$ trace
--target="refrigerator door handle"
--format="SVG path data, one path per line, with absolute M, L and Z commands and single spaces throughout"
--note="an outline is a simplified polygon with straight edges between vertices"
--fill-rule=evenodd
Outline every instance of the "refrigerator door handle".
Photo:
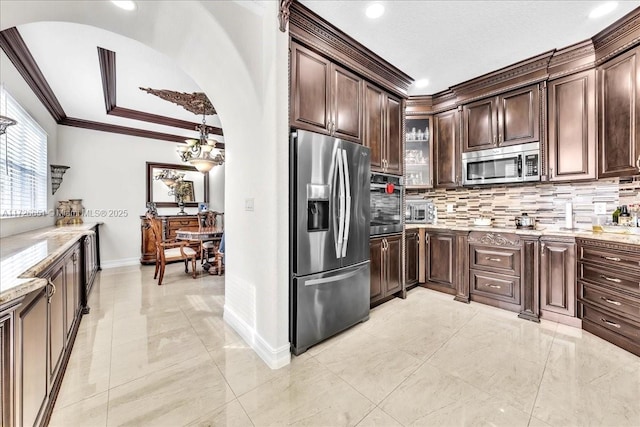
M 344 252 L 343 248 L 344 244 L 345 212 L 345 166 L 343 163 L 343 158 L 342 153 L 343 151 L 340 147 L 337 152 L 338 175 L 339 175 L 338 181 L 339 187 L 338 192 L 339 202 L 338 235 L 338 247 L 337 258 L 341 258 Z
M 308 280 L 303 284 L 306 286 L 313 286 L 328 283 L 334 282 L 346 279 L 359 273 L 360 272 L 357 270 L 352 271 L 331 276 L 315 279 Z
M 334 143 L 329 174 L 331 181 L 331 202 L 330 200 L 332 215 L 332 221 L 336 255 L 336 258 L 340 258 L 341 250 L 341 242 L 339 236 L 339 227 L 335 210 L 339 206 L 338 199 L 338 178 L 340 166 L 339 161 L 340 158 L 339 153 L 339 140 L 335 139 Z
M 349 171 L 347 157 L 347 151 L 344 149 L 342 149 L 343 164 L 345 179 L 345 196 L 346 210 L 344 220 L 344 234 L 342 250 L 342 258 L 346 257 L 347 253 L 347 248 L 349 236 L 351 217 L 351 177 Z

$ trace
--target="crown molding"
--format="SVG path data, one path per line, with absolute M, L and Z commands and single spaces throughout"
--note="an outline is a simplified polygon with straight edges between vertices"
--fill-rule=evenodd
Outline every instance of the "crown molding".
M 97 46 L 99 61 L 100 71 L 102 82 L 105 105 L 107 114 L 130 119 L 158 124 L 166 126 L 191 130 L 196 130 L 200 124 L 196 123 L 154 114 L 128 108 L 117 106 L 116 67 L 116 53 L 111 51 Z M 209 133 L 223 136 L 223 129 L 213 126 L 207 126 Z M 185 137 L 180 140 L 184 141 Z
M 16 68 L 25 81 L 53 118 L 58 123 L 62 120 L 67 117 L 65 112 L 29 50 L 16 27 L 11 27 L 0 32 L 0 46 Z
M 616 55 L 634 46 L 640 44 L 640 7 L 638 7 L 599 33 L 592 37 L 592 41 L 595 49 L 596 65 L 599 65 Z
M 117 125 L 69 117 L 66 117 L 57 124 L 74 127 L 93 130 L 113 133 L 152 139 L 174 142 L 183 143 L 186 137 L 141 129 Z
M 185 140 L 184 136 L 176 135 L 82 119 L 67 116 L 16 27 L 12 27 L 0 32 L 0 46 L 25 81 L 47 110 L 58 125 L 68 126 L 145 138 L 181 143 Z M 109 70 L 107 76 L 103 75 L 103 88 L 114 88 L 105 99 L 105 107 L 113 106 L 111 112 L 117 116 L 147 121 L 172 127 L 178 127 L 193 130 L 197 124 L 115 106 L 115 55 L 112 59 L 108 54 L 101 55 L 99 50 L 99 58 L 102 68 Z M 211 127 L 211 133 L 222 135 L 222 129 Z M 225 143 L 217 143 L 215 148 L 224 149 Z
M 594 67 L 595 63 L 595 50 L 591 38 L 562 49 L 556 50 L 549 63 L 548 68 L 549 79 L 554 79 Z
M 298 2 L 293 0 L 289 8 L 289 31 L 292 38 L 328 57 L 334 59 L 338 62 L 347 66 L 352 70 L 393 93 L 403 98 L 407 98 L 409 86 L 413 83 L 413 79 L 331 24 Z

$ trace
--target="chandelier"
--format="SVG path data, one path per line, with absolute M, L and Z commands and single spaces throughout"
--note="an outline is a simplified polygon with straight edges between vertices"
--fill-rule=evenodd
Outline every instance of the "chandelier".
M 180 145 L 177 150 L 180 155 L 183 162 L 189 163 L 202 173 L 207 173 L 215 166 L 223 164 L 225 159 L 223 152 L 215 148 L 216 140 L 208 138 L 208 130 L 205 119 L 205 114 L 203 113 L 202 123 L 195 128 L 200 132 L 199 139 L 186 139 L 184 144 Z
M 186 144 L 181 144 L 177 150 L 183 162 L 188 162 L 198 170 L 203 173 L 207 173 L 215 166 L 223 164 L 225 159 L 224 154 L 221 150 L 215 149 L 216 141 L 208 138 L 209 132 L 205 119 L 205 115 L 213 115 L 217 114 L 215 109 L 204 92 L 185 93 L 164 89 L 145 88 L 141 87 L 139 89 L 167 101 L 174 103 L 195 114 L 203 114 L 202 124 L 196 126 L 195 128 L 200 134 L 198 139 L 189 139 L 185 140 Z
M 161 180 L 167 187 L 172 188 L 178 181 L 182 181 L 185 175 L 184 173 L 179 173 L 174 170 L 167 169 L 163 169 L 160 171 L 155 173 L 154 178 L 156 180 Z

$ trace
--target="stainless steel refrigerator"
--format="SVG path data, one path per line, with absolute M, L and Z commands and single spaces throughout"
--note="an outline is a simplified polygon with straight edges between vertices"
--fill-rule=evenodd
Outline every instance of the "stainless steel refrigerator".
M 369 248 L 370 216 L 370 153 L 367 147 L 332 137 L 296 129 L 291 135 L 290 194 L 290 255 L 291 274 L 290 287 L 290 333 L 291 351 L 296 355 L 305 351 L 313 345 L 353 325 L 369 319 L 370 279 Z

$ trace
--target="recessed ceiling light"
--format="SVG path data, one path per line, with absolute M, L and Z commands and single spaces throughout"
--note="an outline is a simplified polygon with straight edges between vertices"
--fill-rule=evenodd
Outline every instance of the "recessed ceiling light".
M 421 79 L 414 82 L 414 86 L 417 88 L 424 88 L 428 86 L 429 84 L 429 80 L 427 79 Z
M 380 3 L 374 3 L 370 5 L 369 5 L 366 10 L 366 16 L 372 19 L 374 19 L 378 18 L 384 14 L 384 6 Z
M 602 4 L 591 11 L 589 15 L 589 18 L 594 19 L 594 18 L 598 18 L 607 14 L 611 12 L 617 8 L 618 4 L 616 1 L 611 1 Z
M 128 0 L 123 0 L 125 1 L 119 0 L 111 0 L 113 4 L 120 8 L 128 11 L 132 11 L 136 9 L 136 5 L 134 1 Z

